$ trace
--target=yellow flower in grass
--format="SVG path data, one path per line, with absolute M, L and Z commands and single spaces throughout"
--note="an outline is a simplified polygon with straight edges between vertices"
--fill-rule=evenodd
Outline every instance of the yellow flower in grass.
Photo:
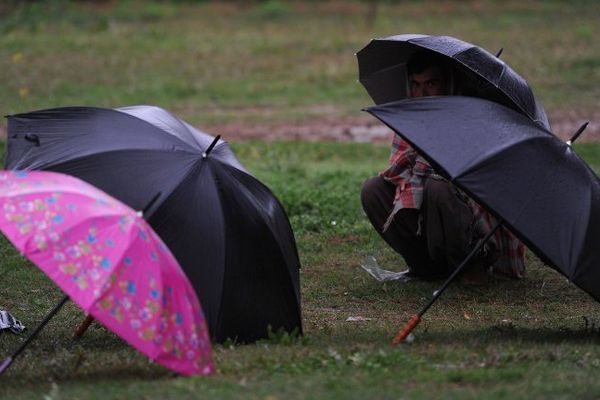
M 22 98 L 24 98 L 28 96 L 29 94 L 29 89 L 26 87 L 20 87 L 18 91 L 19 96 Z
M 12 59 L 13 63 L 17 64 L 22 62 L 24 57 L 23 58 L 23 54 L 20 52 L 16 52 L 18 53 L 13 54 Z

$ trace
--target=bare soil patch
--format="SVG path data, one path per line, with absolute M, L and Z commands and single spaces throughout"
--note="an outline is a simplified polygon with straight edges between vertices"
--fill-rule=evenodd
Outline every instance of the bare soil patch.
M 256 123 L 252 124 L 239 122 L 199 127 L 201 130 L 214 134 L 221 134 L 224 139 L 230 141 L 265 140 L 292 140 L 385 143 L 389 142 L 393 136 L 393 131 L 367 115 L 355 117 L 339 119 L 329 118 L 317 118 L 300 123 L 287 123 L 283 122 L 271 123 Z M 587 128 L 578 140 L 580 142 L 600 142 L 600 110 L 588 115 L 575 111 L 561 111 L 550 114 L 550 122 L 553 132 L 562 139 L 567 140 L 586 121 L 590 122 Z M 0 126 L 0 139 L 6 139 L 6 126 Z
M 253 124 L 233 123 L 208 127 L 204 127 L 205 130 L 214 134 L 220 134 L 229 141 L 235 141 L 256 139 L 267 140 L 337 141 L 365 142 L 378 143 L 386 143 L 390 141 L 394 132 L 368 115 L 360 117 L 348 118 L 337 120 L 324 118 L 307 121 L 300 124 L 281 123 L 265 124 Z M 577 141 L 582 142 L 600 142 L 600 112 L 596 112 L 591 115 L 586 115 L 573 111 L 564 111 L 555 113 L 549 117 L 551 126 L 554 133 L 563 140 L 569 139 L 576 130 L 586 121 L 590 122 L 587 128 Z

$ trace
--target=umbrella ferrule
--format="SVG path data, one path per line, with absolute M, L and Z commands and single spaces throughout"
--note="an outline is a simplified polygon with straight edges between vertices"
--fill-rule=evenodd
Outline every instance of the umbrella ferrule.
M 572 139 L 567 140 L 566 144 L 570 146 L 572 145 L 572 144 L 581 134 L 587 127 L 589 123 L 589 121 L 583 123 L 573 135 L 571 138 Z
M 209 153 L 210 153 L 215 146 L 219 140 L 221 136 L 219 135 L 217 135 L 209 146 L 206 150 L 206 151 L 202 153 L 202 157 L 203 159 L 207 158 Z

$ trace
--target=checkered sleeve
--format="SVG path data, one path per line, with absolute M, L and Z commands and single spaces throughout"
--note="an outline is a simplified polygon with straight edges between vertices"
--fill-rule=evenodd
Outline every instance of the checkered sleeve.
M 400 136 L 395 135 L 392 146 L 388 168 L 380 173 L 383 178 L 396 186 L 396 190 L 394 202 L 394 209 L 397 210 L 404 208 L 420 208 L 423 196 L 423 179 L 433 172 L 431 168 L 423 158 L 404 140 Z

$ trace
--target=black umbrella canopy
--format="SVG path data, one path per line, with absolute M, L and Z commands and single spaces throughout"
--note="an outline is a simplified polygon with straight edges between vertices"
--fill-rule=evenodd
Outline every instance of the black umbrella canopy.
M 436 170 L 465 191 L 499 218 L 545 262 L 600 301 L 600 247 L 597 242 L 600 237 L 600 180 L 584 161 L 579 158 L 569 145 L 523 115 L 497 103 L 477 98 L 458 96 L 442 96 L 409 99 L 373 107 L 366 110 L 403 137 L 431 162 Z
M 407 84 L 406 63 L 413 54 L 420 50 L 430 51 L 445 57 L 451 63 L 456 81 L 455 85 L 462 95 L 480 97 L 505 105 L 522 113 L 545 128 L 549 129 L 548 119 L 542 106 L 536 99 L 526 81 L 509 66 L 500 59 L 484 49 L 473 44 L 448 36 L 434 36 L 415 34 L 407 34 L 374 39 L 357 53 L 360 81 L 377 104 L 400 100 L 407 97 Z
M 89 107 L 70 107 L 37 111 L 8 117 L 8 143 L 5 167 L 9 169 L 38 169 L 58 171 L 76 176 L 96 186 L 138 210 L 145 210 L 145 217 L 175 255 L 195 288 L 205 312 L 213 340 L 220 342 L 229 338 L 247 343 L 267 336 L 269 330 L 301 331 L 299 276 L 299 261 L 294 236 L 284 209 L 269 189 L 246 171 L 224 140 L 219 140 L 208 155 L 207 150 L 215 138 L 193 127 L 161 108 L 150 106 L 135 106 L 118 109 L 108 109 Z

